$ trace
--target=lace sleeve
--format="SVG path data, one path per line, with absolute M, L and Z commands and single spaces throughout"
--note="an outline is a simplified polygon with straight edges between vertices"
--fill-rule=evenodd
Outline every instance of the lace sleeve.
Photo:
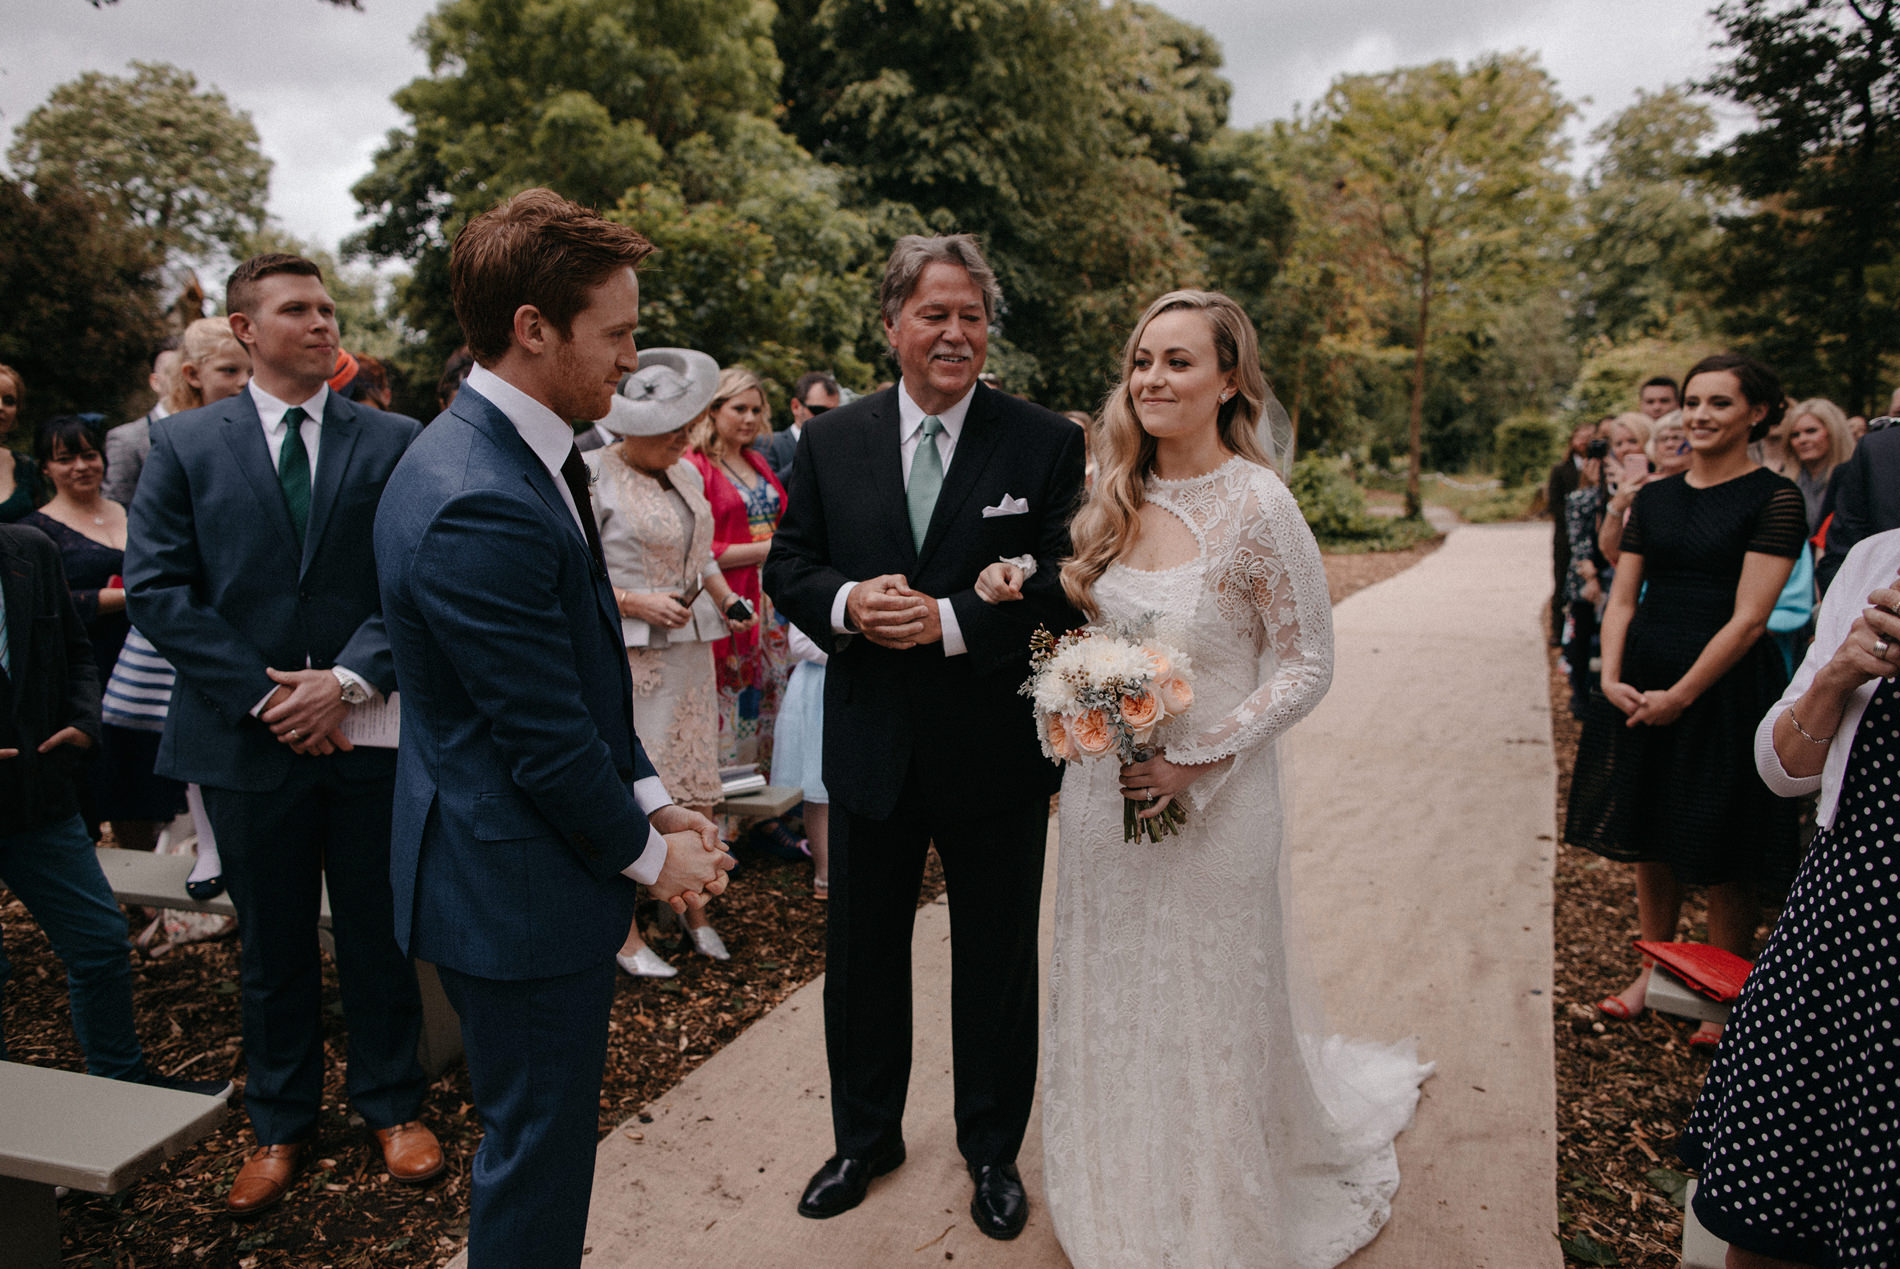
M 1239 631 L 1251 627 L 1260 647 L 1262 682 L 1236 708 L 1216 718 L 1186 720 L 1199 728 L 1189 739 L 1165 749 L 1167 760 L 1184 765 L 1210 764 L 1271 742 L 1314 709 L 1331 685 L 1333 646 L 1329 592 L 1317 544 L 1290 492 L 1272 473 L 1260 473 L 1209 578 L 1221 612 Z M 1198 779 L 1185 794 L 1191 811 L 1213 799 L 1231 771 L 1232 766 Z

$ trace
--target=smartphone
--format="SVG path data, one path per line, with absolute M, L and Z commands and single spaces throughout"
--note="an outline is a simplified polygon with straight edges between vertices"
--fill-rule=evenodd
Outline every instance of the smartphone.
M 1629 482 L 1640 482 L 1649 475 L 1649 465 L 1646 456 L 1639 452 L 1634 452 L 1625 456 L 1623 460 L 1623 479 Z

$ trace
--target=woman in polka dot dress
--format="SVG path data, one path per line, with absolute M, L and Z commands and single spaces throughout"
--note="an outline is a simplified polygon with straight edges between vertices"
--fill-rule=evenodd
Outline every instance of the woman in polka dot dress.
M 1815 641 L 1789 688 L 1762 722 L 1756 736 L 1757 768 L 1774 792 L 1791 797 L 1820 790 L 1819 833 L 1796 878 L 1786 908 L 1747 983 L 1683 1138 L 1680 1153 L 1702 1173 L 1693 1206 L 1704 1226 L 1731 1245 L 1730 1269 L 1812 1266 L 1866 1269 L 1900 1264 L 1900 856 L 1900 689 L 1895 680 L 1900 645 L 1900 529 L 1869 537 L 1849 554 L 1821 609 Z

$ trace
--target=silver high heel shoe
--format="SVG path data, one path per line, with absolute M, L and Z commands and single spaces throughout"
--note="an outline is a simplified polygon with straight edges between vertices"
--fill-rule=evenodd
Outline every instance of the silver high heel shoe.
M 666 962 L 649 947 L 642 945 L 632 956 L 621 953 L 615 953 L 616 964 L 628 975 L 640 978 L 670 978 L 677 975 L 678 970 Z
M 729 961 L 730 954 L 719 934 L 711 925 L 707 924 L 699 927 L 687 927 L 686 932 L 695 951 L 710 958 L 720 961 Z

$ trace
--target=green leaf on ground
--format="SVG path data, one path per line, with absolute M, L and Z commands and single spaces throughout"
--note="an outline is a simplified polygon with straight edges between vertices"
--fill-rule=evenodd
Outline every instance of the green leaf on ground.
M 1600 1243 L 1587 1234 L 1580 1233 L 1571 1238 L 1559 1239 L 1561 1248 L 1568 1257 L 1582 1264 L 1596 1266 L 1619 1266 L 1620 1262 L 1614 1251 Z
M 1686 1188 L 1690 1180 L 1685 1174 L 1666 1168 L 1657 1168 L 1646 1173 L 1646 1180 L 1669 1199 L 1679 1210 L 1686 1207 Z

